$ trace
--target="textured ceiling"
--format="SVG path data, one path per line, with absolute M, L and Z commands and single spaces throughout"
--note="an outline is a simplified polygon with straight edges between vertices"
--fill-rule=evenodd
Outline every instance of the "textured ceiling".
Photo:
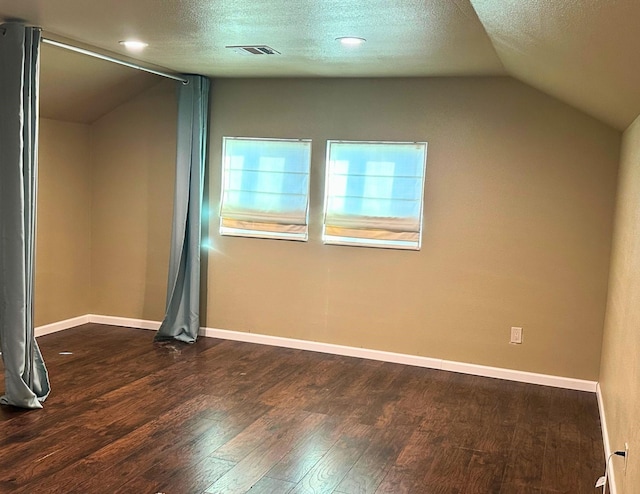
M 620 129 L 626 128 L 640 112 L 640 0 L 470 0 L 493 42 L 499 56 L 508 72 L 513 76 L 583 110 Z
M 0 0 L 0 19 L 16 18 L 41 27 L 53 37 L 63 37 L 104 50 L 126 54 L 117 41 L 128 38 L 140 38 L 151 44 L 137 59 L 179 72 L 198 73 L 214 77 L 314 76 L 341 77 L 476 75 L 510 75 L 563 100 L 622 130 L 640 113 L 640 50 L 635 25 L 640 18 L 640 3 L 636 0 L 265 0 L 258 1 L 232 0 Z M 50 114 L 74 120 L 91 120 L 108 109 L 107 98 L 93 97 L 113 88 L 111 105 L 146 86 L 150 79 L 101 62 L 74 60 L 49 48 L 43 51 L 43 107 L 50 104 Z M 239 55 L 225 45 L 266 44 L 279 51 L 281 55 Z M 345 49 L 334 38 L 346 35 L 362 36 L 368 40 L 361 48 Z M 62 102 L 76 92 L 83 95 L 85 113 Z
M 140 59 L 179 71 L 201 73 L 212 76 L 382 76 L 504 74 L 503 68 L 481 23 L 467 0 L 355 0 L 282 0 L 260 1 L 230 0 L 188 0 L 159 2 L 155 0 L 0 0 L 0 15 L 16 17 L 41 26 L 47 31 L 112 51 L 121 50 L 118 40 L 137 37 L 151 44 Z M 225 45 L 266 44 L 281 52 L 280 56 L 245 56 L 228 50 Z M 334 38 L 347 35 L 366 37 L 369 41 L 359 49 L 345 49 Z

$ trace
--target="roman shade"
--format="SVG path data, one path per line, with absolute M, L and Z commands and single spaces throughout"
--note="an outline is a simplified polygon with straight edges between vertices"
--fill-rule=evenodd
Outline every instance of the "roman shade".
M 423 194 L 427 143 L 329 141 L 327 148 L 327 166 L 323 239 L 325 243 L 408 249 L 420 249 L 421 238 Z
M 296 240 L 306 240 L 308 234 L 307 223 L 311 145 L 309 140 L 256 139 L 252 138 L 235 138 L 225 137 L 223 143 L 223 177 L 220 232 L 224 235 L 250 236 Z

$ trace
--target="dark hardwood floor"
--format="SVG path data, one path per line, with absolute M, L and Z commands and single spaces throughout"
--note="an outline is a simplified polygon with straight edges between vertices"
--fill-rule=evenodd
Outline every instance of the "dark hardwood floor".
M 195 345 L 152 344 L 153 332 L 91 324 L 38 338 L 50 373 L 53 392 L 42 411 L 26 411 L 0 406 L 0 493 L 129 493 L 142 494 L 229 493 L 275 494 L 321 493 L 501 493 L 592 493 L 605 461 L 595 394 L 497 380 L 366 360 L 213 339 L 201 338 Z M 58 355 L 69 350 L 74 355 Z

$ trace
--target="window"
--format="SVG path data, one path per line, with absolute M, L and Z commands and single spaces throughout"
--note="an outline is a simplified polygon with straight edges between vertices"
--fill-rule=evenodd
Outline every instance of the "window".
M 324 243 L 419 250 L 421 242 L 422 210 L 427 143 L 379 142 L 328 141 L 323 239 Z
M 223 137 L 223 167 L 220 234 L 231 235 L 296 240 L 307 240 L 308 230 L 307 226 L 311 140 L 264 139 Z

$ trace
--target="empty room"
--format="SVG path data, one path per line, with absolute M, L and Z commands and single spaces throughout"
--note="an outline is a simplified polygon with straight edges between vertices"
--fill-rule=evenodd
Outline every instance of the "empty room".
M 230 0 L 134 1 L 0 0 L 0 493 L 291 493 L 477 493 L 481 494 L 640 493 L 638 395 L 640 335 L 640 5 L 629 1 L 399 0 L 237 2 Z

